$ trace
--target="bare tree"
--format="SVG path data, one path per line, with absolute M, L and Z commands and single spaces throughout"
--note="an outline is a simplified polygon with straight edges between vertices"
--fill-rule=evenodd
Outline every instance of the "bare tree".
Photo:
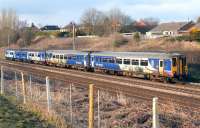
M 100 19 L 101 12 L 93 8 L 89 8 L 91 9 L 86 10 L 82 16 L 81 19 L 81 23 L 85 29 L 85 31 L 89 34 L 94 34 L 95 32 L 95 27 L 97 26 Z
M 19 28 L 19 20 L 17 15 L 15 11 L 11 9 L 3 9 L 2 11 L 1 9 L 0 16 L 0 43 L 1 45 L 5 45 L 11 42 L 14 42 L 17 36 L 15 35 Z
M 117 32 L 120 31 L 121 28 L 126 25 L 130 24 L 131 20 L 131 18 L 123 13 L 120 9 L 116 8 L 111 9 L 108 13 L 108 16 L 110 20 L 112 29 L 113 32 Z

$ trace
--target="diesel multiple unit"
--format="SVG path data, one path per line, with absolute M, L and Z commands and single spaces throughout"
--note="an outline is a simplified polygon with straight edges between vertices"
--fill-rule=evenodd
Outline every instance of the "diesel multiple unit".
M 143 77 L 143 78 L 152 80 L 157 79 L 165 81 L 170 81 L 176 79 L 183 79 L 187 78 L 188 72 L 186 60 L 186 56 L 178 53 L 153 52 L 116 52 L 100 51 L 96 52 L 92 51 L 85 51 L 63 50 L 45 50 L 41 51 L 35 50 L 7 49 L 5 53 L 5 58 L 11 60 L 15 61 L 19 61 L 45 65 L 62 67 L 94 72 L 100 72 L 119 75 L 138 77 Z

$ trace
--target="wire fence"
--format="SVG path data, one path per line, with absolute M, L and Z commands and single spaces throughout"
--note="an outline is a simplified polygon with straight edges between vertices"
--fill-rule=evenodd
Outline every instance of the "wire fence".
M 73 83 L 66 83 L 66 82 L 46 77 L 35 76 L 28 74 L 24 74 L 20 72 L 15 72 L 8 70 L 4 70 L 3 75 L 1 74 L 4 78 L 1 84 L 1 90 L 4 94 L 6 96 L 12 97 L 16 99 L 16 103 L 23 106 L 27 106 L 32 109 L 36 110 L 47 116 L 52 117 L 55 121 L 56 127 L 62 128 L 66 128 L 70 127 L 75 128 L 87 128 L 89 124 L 89 99 L 89 89 Z M 123 94 L 123 92 L 117 91 L 114 93 L 100 89 L 94 89 L 94 128 L 124 128 L 135 127 L 133 128 L 143 127 L 147 128 L 154 127 L 159 127 L 163 128 L 167 127 L 171 128 L 178 128 L 182 127 L 189 128 L 193 128 L 200 127 L 200 115 L 199 111 L 177 105 L 173 100 L 166 104 L 161 103 L 158 99 L 154 105 L 158 105 L 153 107 L 152 101 L 140 100 Z M 154 119 L 154 114 L 158 117 Z M 154 107 L 156 110 L 152 111 Z M 158 122 L 154 122 L 155 119 Z

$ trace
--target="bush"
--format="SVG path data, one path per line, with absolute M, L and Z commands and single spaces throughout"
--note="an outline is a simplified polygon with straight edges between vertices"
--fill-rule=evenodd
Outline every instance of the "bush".
M 192 32 L 188 35 L 179 36 L 177 37 L 168 39 L 169 41 L 173 41 L 174 43 L 174 39 L 176 41 L 196 41 L 200 42 L 200 31 L 196 31 Z
M 139 42 L 141 38 L 140 37 L 140 33 L 136 32 L 133 36 L 133 39 L 137 42 Z
M 113 46 L 115 47 L 119 47 L 128 43 L 128 40 L 124 38 L 122 38 L 124 37 L 118 34 L 115 34 L 114 37 L 115 38 L 113 42 Z
M 128 43 L 129 42 L 125 39 L 121 40 L 115 40 L 113 43 L 114 47 L 119 47 Z

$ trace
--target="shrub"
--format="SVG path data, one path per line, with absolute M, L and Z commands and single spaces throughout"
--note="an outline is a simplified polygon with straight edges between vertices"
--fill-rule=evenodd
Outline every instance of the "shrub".
M 140 33 L 136 32 L 133 36 L 133 39 L 137 42 L 139 42 L 141 38 L 140 37 Z
M 124 37 L 119 34 L 115 34 L 114 37 L 113 46 L 115 47 L 119 47 L 128 43 L 128 40 L 124 38 Z

